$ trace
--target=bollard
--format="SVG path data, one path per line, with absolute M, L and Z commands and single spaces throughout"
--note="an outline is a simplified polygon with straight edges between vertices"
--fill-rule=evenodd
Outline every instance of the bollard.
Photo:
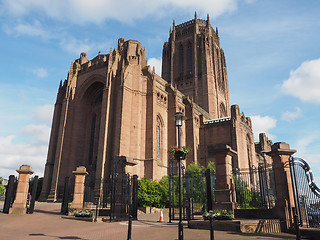
M 96 197 L 95 200 L 96 209 L 95 214 L 94 222 L 97 222 L 98 212 L 99 209 L 98 208 L 100 204 L 100 196 L 98 197 Z
M 65 179 L 63 195 L 61 207 L 61 214 L 68 215 L 68 208 L 69 192 L 69 177 L 67 177 L 69 176 L 65 177 Z
M 301 240 L 300 227 L 299 229 L 298 217 L 296 213 L 294 215 L 294 222 L 296 234 L 296 240 Z
M 131 240 L 131 236 L 132 226 L 132 215 L 129 215 L 128 231 L 128 233 L 127 240 Z
M 36 197 L 37 190 L 38 184 L 38 176 L 36 176 L 33 178 L 32 185 L 32 190 L 30 202 L 30 206 L 28 210 L 29 215 L 30 214 L 33 214 L 35 205 Z
M 214 233 L 213 222 L 213 218 L 214 217 L 210 216 L 210 240 L 214 240 Z
M 9 210 L 12 204 L 14 199 L 15 187 L 15 177 L 14 175 L 10 175 L 9 177 L 9 181 L 6 188 L 5 200 L 3 209 L 3 213 L 9 213 Z

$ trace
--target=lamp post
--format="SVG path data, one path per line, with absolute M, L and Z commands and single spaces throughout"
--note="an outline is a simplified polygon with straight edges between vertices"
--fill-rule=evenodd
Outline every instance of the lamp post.
M 154 180 L 150 179 L 150 215 L 152 212 L 152 202 L 153 204 L 152 199 L 152 181 Z
M 270 208 L 270 203 L 269 190 L 268 185 L 267 172 L 267 168 L 266 155 L 267 151 L 266 150 L 262 150 L 261 153 L 263 157 L 264 161 L 264 174 L 266 190 L 267 198 L 267 208 Z
M 178 191 L 179 189 L 179 214 L 178 233 L 178 238 L 179 240 L 183 240 L 183 231 L 182 212 L 181 193 L 181 158 L 176 155 L 175 157 L 178 161 L 178 166 L 179 172 L 178 170 L 179 178 L 179 186 Z M 175 122 L 176 126 L 178 129 L 178 147 L 180 150 L 181 144 L 181 128 L 184 115 L 180 112 L 177 112 L 175 115 Z

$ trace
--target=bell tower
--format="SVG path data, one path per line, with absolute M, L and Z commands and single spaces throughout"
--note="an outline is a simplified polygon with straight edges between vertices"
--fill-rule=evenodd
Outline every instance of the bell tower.
M 179 91 L 193 99 L 196 103 L 210 114 L 212 119 L 226 117 L 231 116 L 230 107 L 230 103 L 226 64 L 224 53 L 220 46 L 220 41 L 218 33 L 218 29 L 214 30 L 210 24 L 209 15 L 205 21 L 197 18 L 196 12 L 194 19 L 176 26 L 174 20 L 172 30 L 170 27 L 170 34 L 168 42 L 164 42 L 162 57 L 162 78 L 176 86 Z

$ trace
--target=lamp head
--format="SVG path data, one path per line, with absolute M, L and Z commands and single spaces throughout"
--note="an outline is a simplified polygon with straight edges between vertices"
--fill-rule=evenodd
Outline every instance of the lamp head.
M 183 120 L 184 116 L 182 112 L 177 112 L 175 115 L 175 122 L 177 127 L 180 126 L 181 127 L 182 126 L 182 122 L 184 119 Z

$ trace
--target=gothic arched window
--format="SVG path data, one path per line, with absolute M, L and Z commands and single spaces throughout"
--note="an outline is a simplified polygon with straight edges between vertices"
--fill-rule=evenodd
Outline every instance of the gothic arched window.
M 198 67 L 198 75 L 202 75 L 202 49 L 201 42 L 199 39 L 198 46 L 198 55 L 197 59 Z
M 160 132 L 161 130 L 159 125 L 157 125 L 157 157 L 159 160 L 160 156 L 160 146 L 161 144 L 160 145 L 161 141 L 161 134 Z
M 187 47 L 187 71 L 190 72 L 192 71 L 192 45 L 190 41 L 189 40 Z
M 220 118 L 225 117 L 227 117 L 227 112 L 224 104 L 222 103 L 220 103 L 220 106 L 219 113 L 220 111 L 219 116 Z
M 160 116 L 157 116 L 156 123 L 156 139 L 157 147 L 156 145 L 157 149 L 157 158 L 159 159 L 161 158 L 162 144 L 162 122 Z
M 184 45 L 180 44 L 179 49 L 179 73 L 183 73 L 184 71 L 184 51 L 183 46 Z
M 94 142 L 95 137 L 96 125 L 96 114 L 94 114 L 92 118 L 91 125 L 90 141 L 89 150 L 89 165 L 92 165 L 93 161 Z

